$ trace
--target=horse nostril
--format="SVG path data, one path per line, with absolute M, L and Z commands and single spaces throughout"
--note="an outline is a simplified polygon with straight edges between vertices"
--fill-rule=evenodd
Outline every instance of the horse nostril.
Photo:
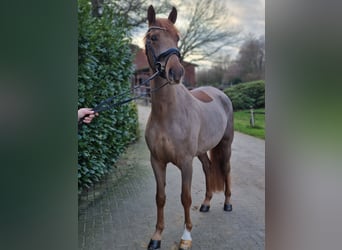
M 168 71 L 168 80 L 176 83 L 179 83 L 184 73 L 184 69 L 182 68 L 170 68 Z
M 174 72 L 171 68 L 169 71 L 169 77 L 171 80 L 172 78 L 173 80 Z

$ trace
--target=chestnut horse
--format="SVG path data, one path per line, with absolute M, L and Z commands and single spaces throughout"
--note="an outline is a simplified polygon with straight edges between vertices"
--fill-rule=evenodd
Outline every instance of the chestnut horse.
M 151 238 L 148 249 L 160 249 L 162 233 L 164 226 L 164 208 L 166 197 L 165 192 L 167 163 L 172 163 L 178 167 L 181 172 L 182 183 L 181 200 L 184 209 L 185 225 L 184 232 L 181 238 L 179 249 L 191 249 L 191 233 L 192 226 L 190 217 L 192 170 L 192 164 L 194 157 L 198 157 L 202 164 L 205 175 L 206 187 L 206 195 L 199 211 L 204 212 L 209 211 L 211 199 L 214 191 L 225 191 L 224 211 L 232 211 L 230 201 L 231 192 L 230 185 L 230 166 L 231 146 L 234 134 L 233 125 L 233 110 L 231 101 L 223 92 L 213 87 L 201 87 L 190 91 L 180 82 L 185 72 L 180 60 L 180 54 L 177 47 L 179 36 L 174 24 L 177 18 L 177 11 L 174 7 L 167 18 L 157 18 L 152 5 L 148 9 L 148 22 L 149 28 L 145 37 L 146 55 L 152 71 L 159 74 L 151 83 L 151 89 L 155 89 L 151 95 L 151 111 L 146 128 L 145 137 L 150 153 L 151 163 L 156 181 L 157 222 L 155 231 Z M 210 158 L 207 153 L 209 150 Z

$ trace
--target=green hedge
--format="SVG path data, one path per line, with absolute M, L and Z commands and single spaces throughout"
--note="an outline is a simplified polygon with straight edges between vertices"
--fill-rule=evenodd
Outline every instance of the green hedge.
M 129 41 L 127 38 L 127 26 L 124 19 L 109 8 L 105 7 L 103 16 L 100 18 L 95 18 L 91 16 L 91 6 L 89 0 L 78 0 L 78 65 L 79 69 L 78 76 L 78 108 L 85 107 L 94 107 L 101 101 L 116 94 L 127 92 L 122 98 L 130 98 L 130 80 L 133 71 L 132 62 L 132 54 L 129 47 Z M 129 143 L 132 143 L 138 137 L 138 123 L 137 110 L 134 103 L 129 103 L 103 112 L 88 125 L 84 125 L 79 129 L 78 136 L 78 174 L 79 192 L 84 188 L 88 188 L 98 181 L 108 172 Z
M 265 106 L 265 82 L 262 80 L 258 81 L 256 81 L 244 83 L 241 83 L 231 87 L 227 88 L 224 90 L 225 94 L 229 96 L 233 104 L 234 110 L 241 110 L 248 109 L 252 106 L 254 108 L 264 108 Z

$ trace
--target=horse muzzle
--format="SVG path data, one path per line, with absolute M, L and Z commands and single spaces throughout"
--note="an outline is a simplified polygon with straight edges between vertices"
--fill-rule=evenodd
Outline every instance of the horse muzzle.
M 171 84 L 179 84 L 181 81 L 182 77 L 183 77 L 185 72 L 184 68 L 181 64 L 178 57 L 175 55 L 171 55 L 168 60 L 165 68 L 166 78 L 170 83 Z

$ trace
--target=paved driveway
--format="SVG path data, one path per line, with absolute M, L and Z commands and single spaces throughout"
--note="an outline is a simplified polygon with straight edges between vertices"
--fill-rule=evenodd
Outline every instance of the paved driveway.
M 109 250 L 114 249 L 132 250 L 137 249 L 145 249 L 155 228 L 156 218 L 155 191 L 155 181 L 149 161 L 149 153 L 143 137 L 129 148 L 120 161 L 117 168 L 105 180 L 86 195 L 82 196 L 79 205 L 79 249 Z M 223 211 L 224 194 L 220 193 L 214 195 L 209 213 L 200 213 L 199 209 L 205 193 L 205 180 L 200 162 L 195 158 L 194 163 L 192 193 L 192 209 L 191 214 L 193 225 L 192 235 L 193 241 L 193 250 L 202 249 L 210 250 L 223 249 L 264 249 L 265 223 L 265 141 L 236 132 L 233 144 L 232 161 L 232 197 L 233 211 L 229 213 Z M 170 163 L 167 168 L 165 219 L 166 226 L 164 231 L 161 249 L 177 249 L 178 242 L 183 232 L 183 210 L 180 199 L 181 185 L 180 171 Z M 149 107 L 138 105 L 140 125 L 143 131 L 149 111 Z

